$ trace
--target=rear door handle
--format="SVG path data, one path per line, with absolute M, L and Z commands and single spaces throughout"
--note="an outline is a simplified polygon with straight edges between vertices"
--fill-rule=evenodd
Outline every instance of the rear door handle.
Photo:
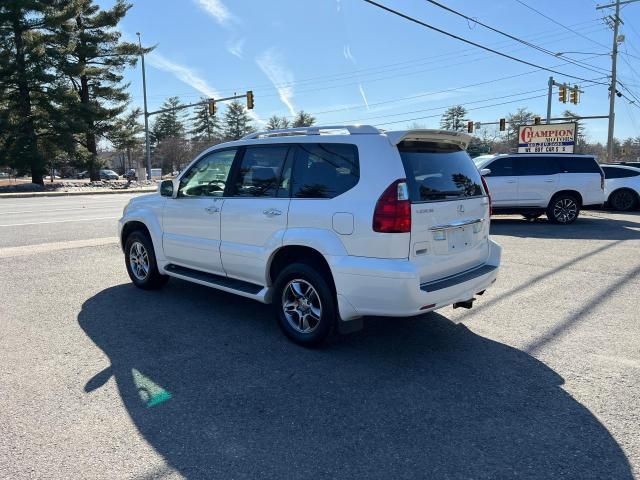
M 268 217 L 272 217 L 281 215 L 282 213 L 283 212 L 279 210 L 274 208 L 270 208 L 263 211 L 263 214 Z
M 205 210 L 206 211 L 210 214 L 216 213 L 220 211 L 220 210 L 218 207 L 214 206 L 208 206 L 210 207 L 206 207 Z

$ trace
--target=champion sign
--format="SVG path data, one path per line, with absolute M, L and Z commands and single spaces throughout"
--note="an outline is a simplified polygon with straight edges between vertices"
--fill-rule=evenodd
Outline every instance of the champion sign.
M 566 123 L 564 124 L 557 124 L 535 125 L 520 126 L 519 131 L 518 153 L 573 153 L 575 142 L 576 123 Z

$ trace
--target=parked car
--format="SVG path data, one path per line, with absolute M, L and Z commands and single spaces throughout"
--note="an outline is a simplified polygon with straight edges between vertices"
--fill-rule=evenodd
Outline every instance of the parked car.
M 116 172 L 112 171 L 114 170 L 101 169 L 99 172 L 100 179 L 103 180 L 117 180 L 120 178 L 119 177 Z
M 89 178 L 89 172 L 87 171 L 81 171 L 83 172 L 79 172 L 76 176 L 76 178 L 80 179 Z
M 545 213 L 550 222 L 558 224 L 571 224 L 578 218 L 581 208 L 588 206 L 601 206 L 604 202 L 604 173 L 593 156 L 568 154 L 557 155 L 551 154 L 501 154 L 501 155 L 477 157 L 474 161 L 479 169 L 489 169 L 485 175 L 492 197 L 493 212 L 497 214 L 504 213 L 520 213 L 527 219 L 533 220 Z
M 601 165 L 603 171 L 605 176 L 605 196 L 607 204 L 612 208 L 619 211 L 629 211 L 638 208 L 640 201 L 640 169 L 632 167 L 619 165 Z
M 128 180 L 137 180 L 137 175 L 135 169 L 130 169 L 123 174 L 123 178 L 127 179 Z
M 472 137 L 464 133 L 429 130 L 383 132 L 371 126 L 312 127 L 251 134 L 238 141 L 217 145 L 203 152 L 175 179 L 162 181 L 158 194 L 135 197 L 128 204 L 118 225 L 127 270 L 133 283 L 143 289 L 160 288 L 171 276 L 273 304 L 278 323 L 286 335 L 299 344 L 314 345 L 324 340 L 336 325 L 341 330 L 357 328 L 363 315 L 412 316 L 451 305 L 466 308 L 496 280 L 502 248 L 489 238 L 490 200 L 486 185 L 465 149 Z
M 640 161 L 631 161 L 627 162 L 622 162 L 616 163 L 616 164 L 634 167 L 636 168 L 640 168 Z

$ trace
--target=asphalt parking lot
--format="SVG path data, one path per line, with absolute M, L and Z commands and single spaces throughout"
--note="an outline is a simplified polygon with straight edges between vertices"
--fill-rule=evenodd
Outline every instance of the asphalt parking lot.
M 416 319 L 367 319 L 363 331 L 333 338 L 322 350 L 307 350 L 289 343 L 278 329 L 267 306 L 231 295 L 173 279 L 161 292 L 143 292 L 130 285 L 115 234 L 115 223 L 129 195 L 0 200 L 0 478 L 35 478 L 262 478 L 631 479 L 640 475 L 640 213 L 620 214 L 588 210 L 574 225 L 563 227 L 506 216 L 493 219 L 492 233 L 505 249 L 499 281 L 469 310 L 447 308 Z

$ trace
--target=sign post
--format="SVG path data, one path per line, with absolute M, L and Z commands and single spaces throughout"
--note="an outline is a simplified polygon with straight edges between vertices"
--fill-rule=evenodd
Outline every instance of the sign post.
M 571 123 L 528 125 L 519 126 L 518 143 L 518 153 L 573 153 L 575 144 L 576 132 L 576 122 Z

